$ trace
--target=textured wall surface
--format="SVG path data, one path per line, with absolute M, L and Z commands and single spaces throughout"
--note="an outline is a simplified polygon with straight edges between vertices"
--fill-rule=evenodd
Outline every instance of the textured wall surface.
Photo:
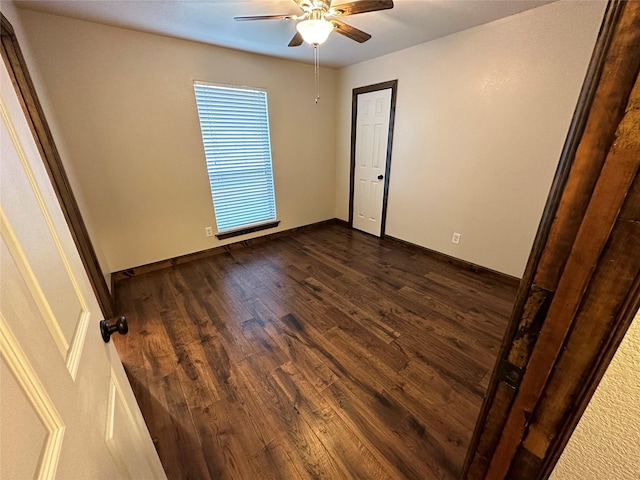
M 551 477 L 552 480 L 636 480 L 640 478 L 640 315 L 638 313 L 571 438 Z
M 541 216 L 606 6 L 602 1 L 577 2 L 561 1 L 339 70 L 336 142 L 336 217 L 347 220 L 349 212 L 351 94 L 354 88 L 398 78 L 398 89 L 386 224 L 386 234 L 517 277 L 522 275 Z M 453 231 L 463 234 L 459 246 L 451 242 Z
M 82 215 L 90 220 L 92 239 L 103 248 L 102 268 L 110 272 L 207 249 L 267 233 L 263 232 L 220 241 L 213 237 L 205 237 L 205 226 L 216 226 L 193 88 L 193 80 L 229 85 L 241 85 L 261 88 L 268 92 L 271 140 L 278 220 L 282 223 L 270 233 L 333 218 L 335 203 L 335 70 L 322 68 L 322 100 L 315 105 L 313 66 L 145 33 L 29 11 L 22 9 L 19 13 L 23 32 L 19 40 L 30 47 L 29 68 L 38 73 L 36 87 L 48 101 L 44 112 L 57 127 L 55 140 L 66 146 L 63 162 L 71 173 L 72 189 L 80 192 Z

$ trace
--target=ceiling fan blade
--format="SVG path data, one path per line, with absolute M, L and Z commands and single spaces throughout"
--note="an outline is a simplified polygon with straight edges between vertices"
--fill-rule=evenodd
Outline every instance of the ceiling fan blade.
M 347 24 L 335 19 L 331 19 L 330 22 L 335 26 L 334 31 L 360 43 L 363 43 L 370 39 L 371 35 L 365 32 Z
M 239 21 L 265 20 L 270 20 L 295 19 L 299 17 L 296 15 L 259 15 L 255 16 L 240 16 L 234 17 L 234 20 Z
M 345 16 L 376 11 L 390 9 L 394 7 L 393 0 L 360 0 L 346 3 L 333 7 L 332 10 L 333 14 L 337 16 Z
M 302 45 L 303 41 L 304 41 L 302 35 L 298 32 L 296 32 L 296 33 L 291 40 L 288 45 L 288 47 L 296 47 Z

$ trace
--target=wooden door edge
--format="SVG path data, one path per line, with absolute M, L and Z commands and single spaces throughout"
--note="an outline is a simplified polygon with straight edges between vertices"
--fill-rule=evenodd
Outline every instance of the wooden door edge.
M 633 320 L 640 308 L 640 275 L 638 275 L 621 311 L 614 321 L 614 327 L 602 348 L 600 356 L 594 360 L 595 367 L 591 375 L 584 382 L 574 401 L 574 407 L 561 426 L 538 475 L 538 479 L 544 479 L 550 476 L 576 427 L 580 420 L 614 356 Z

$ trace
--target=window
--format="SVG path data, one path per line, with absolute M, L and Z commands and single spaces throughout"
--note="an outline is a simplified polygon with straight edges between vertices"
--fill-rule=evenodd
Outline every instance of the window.
M 245 88 L 221 86 L 195 82 L 194 86 L 209 179 L 218 231 L 218 238 L 225 238 L 277 226 L 270 141 L 267 101 L 266 91 Z

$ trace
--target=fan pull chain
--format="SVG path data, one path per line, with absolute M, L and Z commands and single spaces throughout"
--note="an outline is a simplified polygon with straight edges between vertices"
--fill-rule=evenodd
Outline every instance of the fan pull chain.
M 314 68 L 315 90 L 315 103 L 317 104 L 320 97 L 319 88 L 319 50 L 317 42 L 314 46 Z

